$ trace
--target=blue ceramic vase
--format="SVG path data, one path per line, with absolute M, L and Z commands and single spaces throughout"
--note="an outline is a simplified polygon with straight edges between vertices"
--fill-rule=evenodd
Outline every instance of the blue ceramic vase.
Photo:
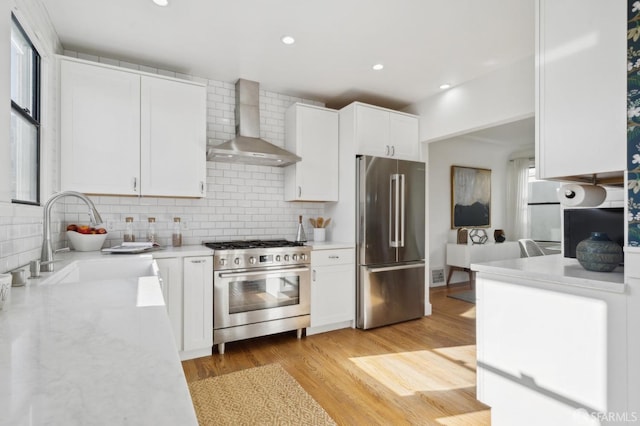
M 623 255 L 622 248 L 616 243 L 610 240 L 606 233 L 598 232 L 592 232 L 591 237 L 578 243 L 576 250 L 576 257 L 579 262 L 586 270 L 600 272 L 609 272 L 616 268 L 623 260 Z

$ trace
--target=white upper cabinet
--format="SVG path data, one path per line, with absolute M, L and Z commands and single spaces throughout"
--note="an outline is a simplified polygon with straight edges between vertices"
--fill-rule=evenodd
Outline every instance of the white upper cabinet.
M 339 167 L 339 113 L 335 110 L 297 103 L 290 106 L 286 113 L 285 148 L 301 157 L 301 161 L 285 168 L 285 185 L 284 189 L 285 201 L 338 201 Z
M 625 169 L 626 133 L 626 53 L 627 3 L 615 1 L 537 0 L 536 111 L 536 165 L 539 178 L 553 178 L 621 171 Z
M 392 149 L 392 156 L 401 159 L 416 161 L 420 161 L 419 144 L 419 121 L 418 117 L 406 114 L 395 112 L 389 112 L 389 139 Z
M 206 87 L 201 84 L 167 78 L 69 58 L 60 58 L 61 92 L 61 189 L 96 194 L 157 196 L 205 197 L 206 167 Z
M 142 76 L 141 83 L 141 188 L 143 195 L 166 196 L 177 195 L 202 198 L 205 194 L 206 164 L 206 93 L 201 86 L 188 84 L 172 80 Z
M 370 155 L 382 157 L 391 157 L 409 160 L 419 160 L 419 121 L 417 116 L 355 102 L 346 108 L 355 108 L 354 125 L 356 148 L 357 154 Z
M 356 137 L 356 150 L 358 154 L 365 154 L 377 156 L 391 156 L 391 149 L 389 125 L 389 112 L 386 110 L 360 104 L 355 105 Z
M 62 60 L 60 64 L 61 70 L 61 182 L 63 191 L 70 189 L 86 193 L 95 193 L 133 195 L 139 195 L 139 178 L 140 156 L 139 142 L 140 132 L 140 79 L 138 75 L 128 72 L 93 66 L 82 63 Z

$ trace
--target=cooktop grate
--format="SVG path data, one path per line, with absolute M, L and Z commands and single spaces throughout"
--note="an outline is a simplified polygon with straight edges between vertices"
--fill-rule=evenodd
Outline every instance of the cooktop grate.
M 277 239 L 273 240 L 243 240 L 225 241 L 205 242 L 204 245 L 215 250 L 236 250 L 241 249 L 264 248 L 270 248 L 293 247 L 302 246 L 305 244 L 301 242 L 290 241 L 282 239 Z

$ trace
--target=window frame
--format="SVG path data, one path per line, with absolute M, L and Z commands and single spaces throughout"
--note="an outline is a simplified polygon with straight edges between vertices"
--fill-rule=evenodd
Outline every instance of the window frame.
M 42 58 L 31 39 L 20 23 L 16 16 L 11 13 L 12 23 L 17 29 L 28 43 L 31 49 L 33 65 L 31 77 L 32 97 L 31 101 L 33 111 L 18 104 L 11 97 L 11 111 L 23 118 L 34 127 L 36 134 L 36 180 L 35 184 L 36 188 L 36 201 L 15 199 L 12 197 L 11 202 L 15 204 L 21 204 L 41 206 L 41 108 L 41 78 Z

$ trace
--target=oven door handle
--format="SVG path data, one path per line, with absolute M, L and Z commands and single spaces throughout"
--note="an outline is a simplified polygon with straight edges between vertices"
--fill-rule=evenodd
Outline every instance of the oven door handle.
M 310 267 L 294 267 L 292 268 L 283 268 L 276 270 L 249 271 L 243 272 L 229 272 L 225 273 L 223 272 L 219 273 L 219 278 L 225 278 L 243 276 L 252 276 L 261 275 L 276 274 L 296 272 L 306 272 L 310 271 Z

